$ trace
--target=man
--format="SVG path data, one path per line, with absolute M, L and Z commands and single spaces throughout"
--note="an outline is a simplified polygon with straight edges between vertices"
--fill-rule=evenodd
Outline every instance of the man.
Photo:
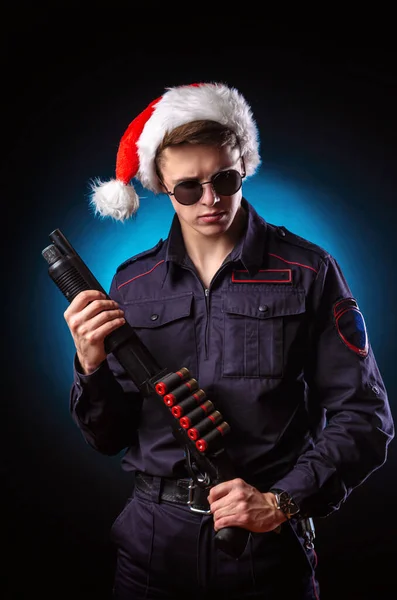
M 88 443 L 101 453 L 113 455 L 125 450 L 121 466 L 135 475 L 134 494 L 112 527 L 112 537 L 118 549 L 113 598 L 212 598 L 221 594 L 231 598 L 319 598 L 319 587 L 315 575 L 316 557 L 313 547 L 312 517 L 325 517 L 339 508 L 351 492 L 385 462 L 394 429 L 385 388 L 369 342 L 364 318 L 336 261 L 324 249 L 262 219 L 242 194 L 243 179 L 254 174 L 260 164 L 258 131 L 249 105 L 237 90 L 222 84 L 202 83 L 168 89 L 131 122 L 119 144 L 115 180 L 93 184 L 92 205 L 98 214 L 122 220 L 135 213 L 140 202 L 130 180 L 136 178 L 152 192 L 168 194 L 176 214 L 168 237 L 151 249 L 126 261 L 118 268 L 111 285 L 110 300 L 94 289 L 79 293 L 64 314 L 76 346 L 75 375 L 71 393 L 71 413 Z M 174 374 L 185 367 L 229 426 L 223 442 L 237 475 L 208 489 L 203 497 L 192 483 L 184 449 L 176 442 L 166 417 L 156 404 L 145 399 L 117 360 L 105 351 L 104 338 L 128 321 L 159 364 Z M 238 560 L 215 546 L 217 533 L 231 526 L 250 532 L 246 547 Z

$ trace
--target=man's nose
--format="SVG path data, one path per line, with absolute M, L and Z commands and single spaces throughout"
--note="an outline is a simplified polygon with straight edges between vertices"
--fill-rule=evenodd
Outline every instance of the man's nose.
M 206 182 L 202 184 L 203 188 L 203 194 L 201 200 L 202 203 L 208 206 L 214 206 L 220 199 L 213 186 L 212 182 Z

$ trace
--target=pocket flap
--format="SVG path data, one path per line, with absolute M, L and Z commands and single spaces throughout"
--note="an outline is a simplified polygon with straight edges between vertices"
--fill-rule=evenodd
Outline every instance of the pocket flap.
M 149 299 L 142 301 L 130 302 L 125 306 L 128 306 L 128 321 L 131 326 L 135 328 L 155 328 L 188 316 L 191 314 L 193 295 L 192 293 L 153 300 Z
M 284 290 L 279 293 L 259 292 L 254 292 L 244 293 L 236 292 L 230 293 L 224 297 L 223 306 L 223 311 L 229 314 L 238 315 L 254 318 L 262 319 L 300 314 L 305 312 L 305 296 L 304 291 L 296 290 Z

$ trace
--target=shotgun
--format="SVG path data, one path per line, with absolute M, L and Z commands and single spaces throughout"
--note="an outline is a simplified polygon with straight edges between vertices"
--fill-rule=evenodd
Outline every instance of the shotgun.
M 107 353 L 112 353 L 146 399 L 154 398 L 168 415 L 174 438 L 184 448 L 187 468 L 194 484 L 199 487 L 208 490 L 219 483 L 232 479 L 236 476 L 232 463 L 224 448 L 223 437 L 230 432 L 230 427 L 185 366 L 174 372 L 161 367 L 130 325 L 126 322 L 105 338 L 105 349 Z M 42 254 L 48 265 L 48 274 L 70 303 L 82 291 L 92 289 L 100 291 L 110 298 L 93 274 L 61 231 L 57 228 L 49 236 L 51 244 L 42 250 Z M 234 558 L 239 558 L 246 547 L 250 531 L 239 527 L 229 527 L 219 530 L 215 535 L 215 542 L 218 548 Z

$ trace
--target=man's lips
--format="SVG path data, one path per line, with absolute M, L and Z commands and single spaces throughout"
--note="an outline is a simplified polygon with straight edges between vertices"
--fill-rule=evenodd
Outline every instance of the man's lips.
M 207 213 L 203 215 L 200 216 L 198 220 L 203 223 L 210 224 L 216 224 L 222 221 L 226 213 L 225 211 L 219 211 L 215 213 Z
M 212 213 L 207 213 L 199 216 L 199 218 L 208 218 L 217 217 L 222 215 L 225 214 L 225 211 L 220 211 Z

